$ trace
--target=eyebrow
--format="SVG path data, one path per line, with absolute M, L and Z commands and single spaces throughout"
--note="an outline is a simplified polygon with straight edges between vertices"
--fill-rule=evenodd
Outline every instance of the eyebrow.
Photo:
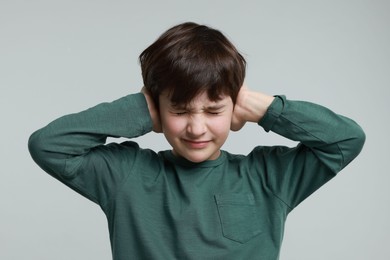
M 206 108 L 204 109 L 211 110 L 219 110 L 225 107 L 227 105 L 223 103 L 220 104 L 217 104 L 204 107 Z
M 224 108 L 227 105 L 224 103 L 220 103 L 211 105 L 207 106 L 204 106 L 203 109 L 206 110 L 216 111 Z M 173 110 L 174 109 L 181 110 L 192 110 L 192 108 L 188 105 L 172 105 Z

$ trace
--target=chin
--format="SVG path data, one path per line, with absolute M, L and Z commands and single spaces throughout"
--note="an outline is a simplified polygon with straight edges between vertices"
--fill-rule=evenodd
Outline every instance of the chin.
M 219 153 L 217 156 L 214 154 L 209 154 L 204 152 L 206 151 L 201 152 L 188 154 L 187 154 L 184 156 L 183 157 L 190 161 L 195 163 L 199 163 L 210 160 L 214 160 L 218 158 L 219 157 Z
M 207 160 L 209 156 L 203 152 L 199 151 L 186 151 L 188 152 L 179 153 L 175 153 L 179 156 L 185 158 L 185 159 L 194 163 L 200 163 Z
M 208 159 L 202 156 L 184 156 L 185 159 L 194 163 L 200 163 L 205 161 L 208 160 Z
M 213 149 L 212 151 L 208 149 L 190 150 L 184 149 L 186 150 L 174 149 L 173 147 L 173 152 L 174 154 L 194 163 L 200 163 L 206 161 L 215 159 L 219 157 L 219 153 L 217 154 Z
M 201 158 L 186 157 L 183 158 L 185 158 L 189 161 L 193 162 L 194 163 L 200 163 L 206 161 L 207 161 L 207 159 Z

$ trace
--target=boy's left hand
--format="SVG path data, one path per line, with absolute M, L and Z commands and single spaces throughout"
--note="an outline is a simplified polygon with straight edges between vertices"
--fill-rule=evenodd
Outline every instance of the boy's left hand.
M 262 93 L 249 90 L 246 85 L 243 85 L 240 90 L 237 97 L 232 116 L 231 125 L 231 131 L 238 131 L 244 126 L 246 122 L 252 122 L 257 123 L 263 117 L 267 110 L 270 105 L 274 99 L 274 97 Z

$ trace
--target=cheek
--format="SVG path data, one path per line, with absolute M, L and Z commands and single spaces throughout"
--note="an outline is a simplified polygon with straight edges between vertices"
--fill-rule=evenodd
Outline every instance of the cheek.
M 164 117 L 166 118 L 162 118 L 162 128 L 164 133 L 177 134 L 183 131 L 184 128 L 185 130 L 185 122 L 179 118 L 175 117 Z
M 221 135 L 226 135 L 230 132 L 231 122 L 231 117 L 225 117 L 217 119 L 213 122 L 212 122 L 211 126 L 213 130 L 213 132 L 217 133 Z

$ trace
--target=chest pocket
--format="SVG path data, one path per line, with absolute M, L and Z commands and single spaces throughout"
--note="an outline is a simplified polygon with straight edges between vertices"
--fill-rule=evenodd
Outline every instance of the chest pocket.
M 245 243 L 262 232 L 259 217 L 256 213 L 256 207 L 254 197 L 252 194 L 243 194 L 233 193 L 231 194 L 222 194 L 214 195 L 222 228 L 223 236 L 234 241 L 241 243 Z

